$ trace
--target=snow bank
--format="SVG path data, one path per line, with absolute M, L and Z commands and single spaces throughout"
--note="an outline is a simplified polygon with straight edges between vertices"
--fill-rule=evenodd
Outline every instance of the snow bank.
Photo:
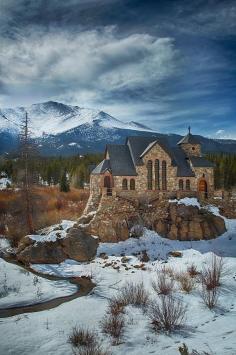
M 177 203 L 178 205 L 183 204 L 187 206 L 195 206 L 199 208 L 201 208 L 201 206 L 198 200 L 196 199 L 198 198 L 194 198 L 184 197 L 186 198 L 178 199 L 171 199 L 170 198 L 169 203 Z

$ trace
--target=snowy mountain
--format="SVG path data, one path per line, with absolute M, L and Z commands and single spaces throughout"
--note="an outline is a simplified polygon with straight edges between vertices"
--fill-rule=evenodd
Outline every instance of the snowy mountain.
M 4 114 L 9 119 L 19 124 L 27 111 L 30 121 L 30 125 L 32 133 L 36 138 L 46 134 L 49 135 L 54 135 L 74 129 L 85 124 L 93 126 L 94 125 L 106 128 L 114 128 L 136 130 L 147 131 L 151 131 L 149 128 L 133 121 L 129 123 L 125 123 L 117 119 L 102 111 L 86 108 L 82 108 L 78 106 L 74 106 L 52 101 L 42 103 L 34 104 L 28 107 L 23 107 L 2 109 L 0 113 Z M 15 133 L 18 131 L 17 126 L 10 122 L 2 119 L 0 121 L 0 131 L 5 131 Z
M 154 138 L 165 137 L 171 146 L 175 146 L 182 137 L 176 134 L 160 134 L 141 124 L 133 121 L 126 123 L 121 121 L 102 111 L 76 106 L 68 105 L 57 102 L 49 101 L 44 103 L 34 104 L 28 107 L 9 108 L 0 110 L 0 154 L 17 151 L 18 147 L 18 141 L 19 125 L 27 111 L 30 119 L 30 128 L 38 148 L 39 153 L 46 156 L 55 155 L 66 156 L 91 152 L 103 152 L 107 143 L 121 144 L 124 143 L 127 136 L 153 136 Z M 236 152 L 236 140 L 211 139 L 198 136 L 205 152 Z M 6 120 L 1 117 L 1 113 L 7 117 L 11 122 Z

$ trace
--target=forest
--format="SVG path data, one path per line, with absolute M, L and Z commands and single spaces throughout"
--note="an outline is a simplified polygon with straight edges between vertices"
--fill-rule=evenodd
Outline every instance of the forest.
M 89 177 L 91 170 L 103 159 L 103 154 L 87 154 L 83 156 L 79 155 L 68 157 L 43 157 L 35 156 L 30 159 L 29 164 L 29 169 L 33 180 L 33 184 L 40 185 L 54 186 L 64 182 L 66 175 L 70 185 L 76 188 L 83 188 L 85 183 L 89 183 Z M 236 186 L 236 154 L 212 153 L 205 156 L 215 164 L 215 188 L 229 190 Z M 4 171 L 14 184 L 19 185 L 22 179 L 24 162 L 20 158 L 6 157 L 0 159 L 0 172 Z

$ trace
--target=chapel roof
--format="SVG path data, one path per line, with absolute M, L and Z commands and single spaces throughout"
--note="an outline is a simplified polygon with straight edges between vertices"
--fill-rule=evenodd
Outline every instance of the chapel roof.
M 175 147 L 170 147 L 166 138 L 155 136 L 150 136 L 146 137 L 138 136 L 133 136 L 127 137 L 125 144 L 108 144 L 105 151 L 108 152 L 107 159 L 104 159 L 92 172 L 92 174 L 101 174 L 108 170 L 115 176 L 137 176 L 136 167 L 143 165 L 143 158 L 157 143 L 170 157 L 172 166 L 177 166 L 177 177 L 195 177 L 194 168 L 203 167 L 214 167 L 214 164 L 203 157 L 199 156 L 191 156 L 189 157 L 181 147 L 180 143 L 181 141 L 185 143 L 190 142 L 193 144 L 197 144 L 198 140 L 190 133 L 182 139 Z
M 187 135 L 186 135 L 177 143 L 178 145 L 183 144 L 201 144 L 198 138 L 194 135 L 192 135 L 190 126 L 188 129 L 188 131 L 189 131 Z

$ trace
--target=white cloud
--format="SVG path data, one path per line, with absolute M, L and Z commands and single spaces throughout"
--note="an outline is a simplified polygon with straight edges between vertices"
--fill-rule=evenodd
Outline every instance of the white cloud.
M 30 87 L 33 92 L 37 82 L 37 92 L 50 89 L 53 94 L 66 94 L 72 90 L 87 92 L 91 97 L 95 93 L 109 92 L 113 90 L 141 88 L 159 83 L 164 79 L 174 74 L 177 68 L 177 53 L 171 38 L 155 38 L 146 34 L 134 34 L 121 38 L 117 36 L 115 29 L 110 27 L 102 31 L 95 30 L 74 33 L 66 32 L 57 32 L 51 31 L 47 33 L 38 30 L 14 40 L 4 38 L 0 39 L 1 45 L 4 50 L 0 58 L 0 80 L 9 92 L 17 90 L 28 93 Z

